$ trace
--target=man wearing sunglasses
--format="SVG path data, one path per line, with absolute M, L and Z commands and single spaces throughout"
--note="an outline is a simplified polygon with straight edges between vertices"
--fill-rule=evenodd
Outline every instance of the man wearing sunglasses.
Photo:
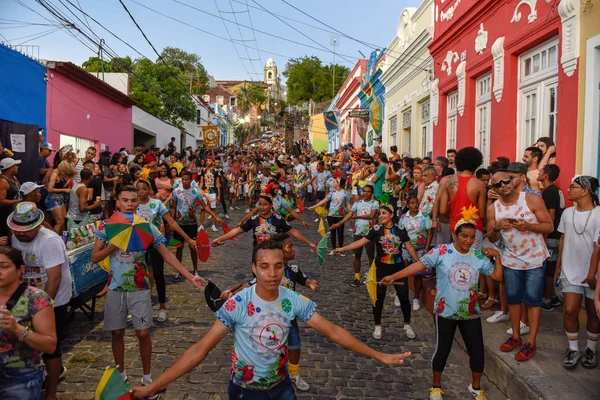
M 507 170 L 496 172 L 491 179 L 491 185 L 499 195 L 499 199 L 487 209 L 487 237 L 492 243 L 496 242 L 502 237 L 501 261 L 504 266 L 504 278 L 510 319 L 513 331 L 511 337 L 500 346 L 502 351 L 509 352 L 520 346 L 520 350 L 514 355 L 517 361 L 527 361 L 536 353 L 536 339 L 539 327 L 544 276 L 544 261 L 549 255 L 545 244 L 544 235 L 553 232 L 554 225 L 541 197 L 516 190 L 514 179 Z M 520 326 L 522 301 L 528 306 L 530 329 L 528 340 L 524 343 L 521 339 Z

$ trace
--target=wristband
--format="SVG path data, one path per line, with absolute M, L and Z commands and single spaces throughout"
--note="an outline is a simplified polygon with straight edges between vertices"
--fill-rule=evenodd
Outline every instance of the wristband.
M 23 335 L 19 337 L 19 341 L 23 342 L 25 340 L 29 338 L 31 334 L 31 329 L 28 327 L 26 327 L 25 326 Z
M 502 231 L 498 229 L 497 230 L 495 223 L 493 226 L 493 231 L 497 233 Z

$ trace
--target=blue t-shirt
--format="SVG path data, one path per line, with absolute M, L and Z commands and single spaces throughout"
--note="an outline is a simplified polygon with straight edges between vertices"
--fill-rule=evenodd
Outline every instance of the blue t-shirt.
M 205 201 L 204 196 L 202 196 L 197 188 L 191 187 L 189 189 L 185 189 L 182 187 L 178 187 L 173 190 L 172 200 L 176 201 L 176 211 L 175 220 L 180 225 L 196 225 L 197 223 L 196 212 L 197 206 L 200 201 Z
M 329 216 L 336 217 L 343 217 L 345 213 L 345 207 L 349 199 L 348 193 L 343 189 L 338 191 L 336 190 L 331 191 L 326 197 L 327 200 L 329 200 Z
M 277 384 L 288 376 L 288 358 L 287 341 L 292 320 L 297 319 L 305 323 L 311 318 L 316 310 L 316 303 L 296 292 L 280 286 L 278 299 L 272 302 L 263 301 L 255 292 L 255 285 L 243 290 L 228 300 L 214 315 L 234 333 L 234 348 L 232 354 L 232 367 L 230 379 L 236 385 L 250 389 L 267 389 Z
M 136 214 L 140 216 L 155 226 L 160 229 L 162 222 L 163 216 L 169 212 L 168 210 L 162 201 L 155 199 L 149 199 L 149 202 L 145 204 L 140 204 L 137 209 Z
M 131 252 L 126 252 L 118 249 L 109 254 L 110 271 L 108 281 L 108 288 L 112 290 L 129 292 L 146 290 L 150 289 L 150 284 L 148 276 L 148 268 L 145 257 L 145 251 Z M 152 223 L 150 225 L 153 237 L 153 241 L 152 246 L 156 248 L 166 243 L 166 239 Z M 95 238 L 108 244 L 107 236 L 105 230 L 105 220 L 100 224 L 95 234 Z
M 432 222 L 429 216 L 423 214 L 419 211 L 416 216 L 412 217 L 408 212 L 402 215 L 398 223 L 398 226 L 406 230 L 410 238 L 410 242 L 419 256 L 424 252 L 428 235 L 427 230 L 432 229 Z M 402 255 L 409 260 L 412 259 L 407 252 Z
M 317 172 L 315 176 L 317 181 L 317 191 L 325 191 L 326 189 L 326 185 L 328 181 L 328 180 L 333 177 L 329 171 L 324 171 L 320 172 Z
M 480 317 L 480 310 L 477 300 L 479 273 L 488 276 L 494 272 L 494 266 L 480 250 L 473 249 L 467 254 L 458 253 L 452 244 L 444 244 L 436 246 L 419 259 L 427 268 L 437 268 L 437 293 L 434 306 L 434 313 L 447 319 L 460 320 L 476 319 Z
M 379 203 L 377 200 L 365 201 L 361 199 L 361 200 L 355 203 L 354 204 L 351 209 L 357 216 L 366 216 L 371 214 L 375 210 L 379 210 Z M 357 236 L 366 236 L 374 225 L 374 220 L 368 220 L 360 218 L 361 219 L 355 219 L 355 224 L 353 234 Z

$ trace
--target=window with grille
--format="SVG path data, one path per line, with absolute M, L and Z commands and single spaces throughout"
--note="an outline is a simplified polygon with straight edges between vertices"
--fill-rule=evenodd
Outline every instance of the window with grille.
M 491 73 L 481 77 L 476 80 L 476 86 L 477 90 L 476 95 L 475 124 L 475 145 L 483 153 L 483 165 L 488 167 L 490 156 L 490 131 L 491 127 L 490 123 L 491 115 Z
M 454 91 L 447 95 L 447 113 L 446 136 L 446 149 L 456 149 L 456 138 L 457 118 L 457 114 L 458 92 Z
M 89 147 L 95 147 L 95 142 L 90 140 L 78 137 L 62 134 L 60 134 L 60 148 L 67 145 L 71 145 L 78 156 L 81 158 L 85 156 L 85 153 Z

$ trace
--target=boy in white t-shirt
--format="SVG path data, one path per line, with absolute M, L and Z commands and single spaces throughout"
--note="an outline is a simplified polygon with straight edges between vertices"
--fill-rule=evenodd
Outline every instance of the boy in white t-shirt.
M 575 368 L 580 360 L 583 367 L 588 368 L 595 368 L 597 364 L 595 354 L 596 344 L 600 335 L 600 321 L 594 310 L 594 290 L 596 283 L 597 262 L 591 265 L 592 256 L 594 252 L 594 243 L 600 246 L 600 237 L 598 233 L 600 226 L 600 209 L 596 192 L 599 186 L 597 178 L 589 176 L 580 176 L 573 179 L 568 192 L 569 200 L 578 204 L 564 210 L 557 230 L 562 234 L 559 243 L 558 257 L 554 281 L 560 280 L 564 297 L 564 326 L 569 345 L 563 366 L 568 369 Z M 587 345 L 583 355 L 579 351 L 578 343 L 579 325 L 579 312 L 581 303 L 584 296 L 587 316 Z

